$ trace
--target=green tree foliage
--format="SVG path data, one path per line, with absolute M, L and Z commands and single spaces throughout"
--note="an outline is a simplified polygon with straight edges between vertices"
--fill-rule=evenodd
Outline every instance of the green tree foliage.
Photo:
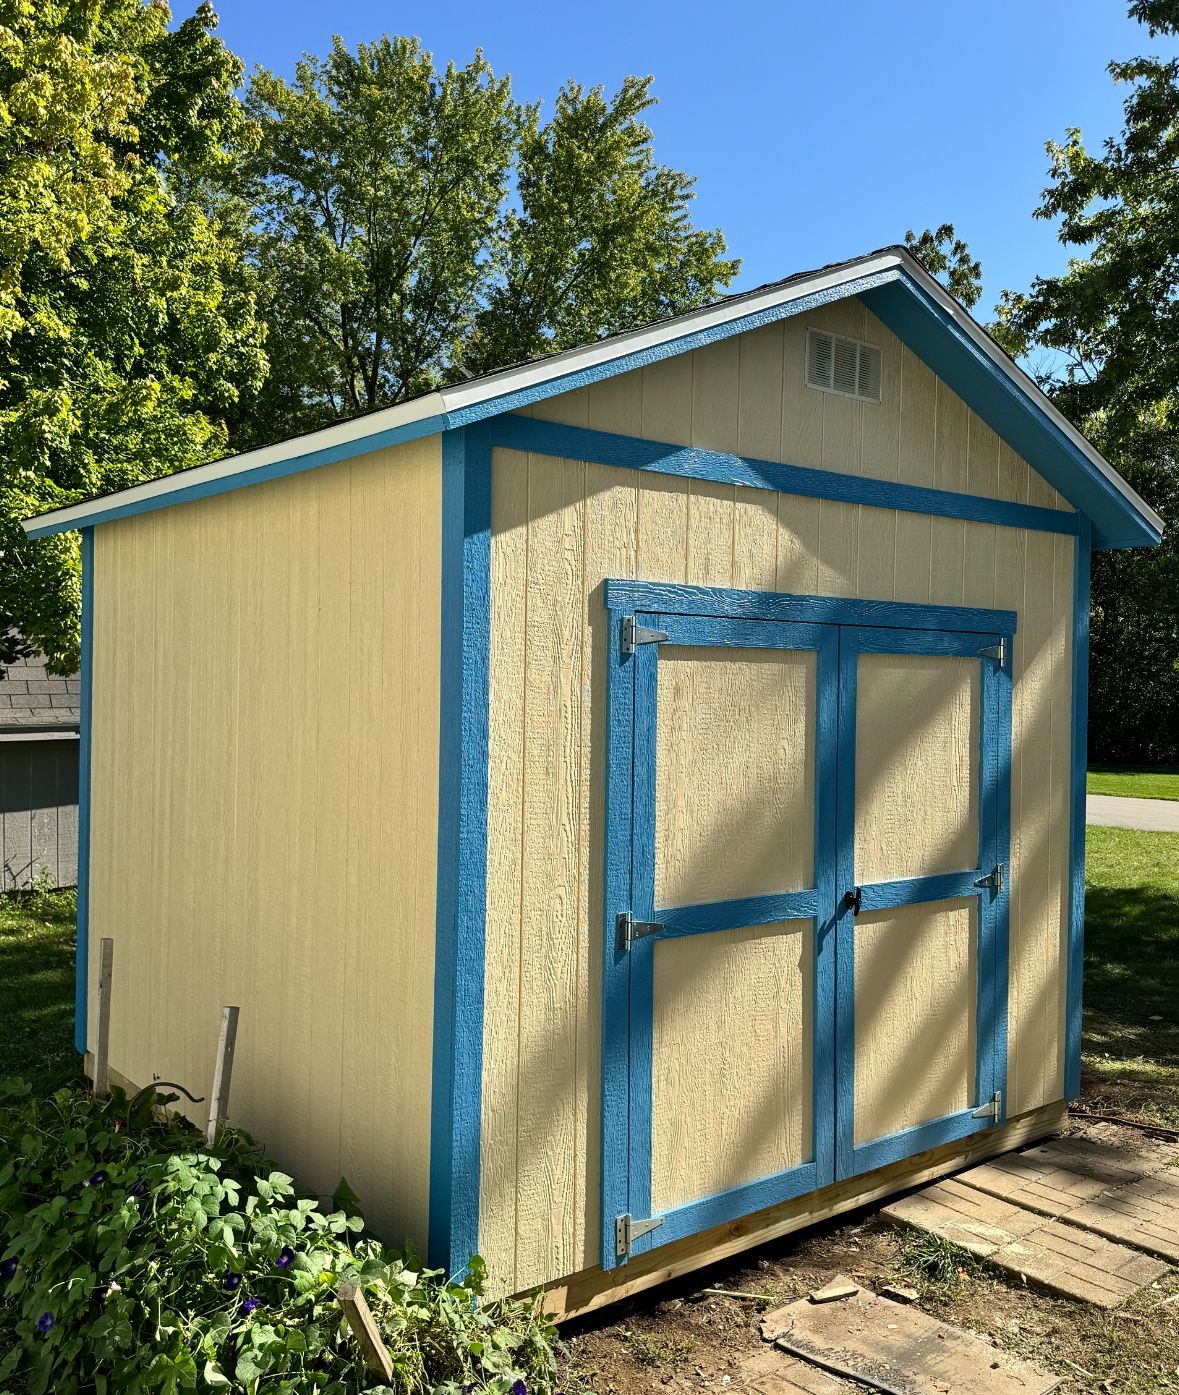
M 966 242 L 957 236 L 953 225 L 947 223 L 939 226 L 936 230 L 926 229 L 919 235 L 910 230 L 905 233 L 905 247 L 968 308 L 972 308 L 982 295 L 981 264 L 971 256 Z
M 1036 216 L 1058 221 L 1060 242 L 1078 251 L 1062 275 L 1036 279 L 1027 293 L 1005 293 L 999 308 L 998 336 L 1012 354 L 1035 354 L 1041 383 L 1061 408 L 1162 516 L 1169 529 L 1160 549 L 1098 553 L 1093 560 L 1091 752 L 1100 759 L 1179 761 L 1179 427 L 1179 61 L 1140 56 L 1108 67 L 1114 81 L 1127 87 L 1123 131 L 1096 152 L 1085 146 L 1080 130 L 1070 129 L 1063 143 L 1049 143 L 1050 181 Z M 1178 0 L 1141 0 L 1130 9 L 1153 33 L 1179 34 Z
M 482 56 L 440 72 L 415 39 L 386 38 L 351 51 L 337 38 L 327 58 L 304 57 L 291 82 L 263 70 L 253 76 L 246 106 L 263 133 L 251 185 L 237 194 L 257 210 L 252 255 L 270 326 L 270 374 L 264 387 L 234 419 L 240 442 L 272 440 L 346 415 L 388 405 L 465 375 L 568 346 L 704 303 L 730 282 L 739 263 L 724 258 L 723 236 L 691 226 L 692 179 L 656 162 L 643 112 L 653 103 L 649 78 L 629 78 L 613 97 L 568 82 L 560 91 L 550 120 L 542 121 L 539 107 L 516 103 L 507 78 L 497 79 Z
M 202 462 L 224 451 L 227 437 L 220 419 L 242 390 L 259 384 L 265 368 L 261 331 L 232 229 L 207 213 L 182 176 L 221 178 L 249 141 L 251 129 L 234 94 L 241 66 L 214 35 L 216 17 L 207 3 L 174 30 L 163 0 L 0 0 L 0 631 L 14 623 L 63 671 L 76 667 L 79 584 L 76 535 L 28 543 L 18 520 L 34 513 Z

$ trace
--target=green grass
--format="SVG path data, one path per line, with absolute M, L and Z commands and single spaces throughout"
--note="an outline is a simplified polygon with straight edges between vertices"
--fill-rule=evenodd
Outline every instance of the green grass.
M 1098 766 L 1088 770 L 1087 792 L 1091 794 L 1123 796 L 1145 798 L 1179 800 L 1179 770 L 1166 767 L 1155 769 L 1139 769 L 1121 766 Z
M 1179 1129 L 1179 834 L 1092 827 L 1087 830 L 1087 876 L 1083 1062 L 1085 1103 L 1091 1108 L 1129 1115 Z
M 49 1092 L 78 1077 L 79 1063 L 72 1044 L 75 893 L 71 890 L 0 895 L 0 1052 L 0 1077 L 17 1074 L 29 1080 L 39 1092 Z

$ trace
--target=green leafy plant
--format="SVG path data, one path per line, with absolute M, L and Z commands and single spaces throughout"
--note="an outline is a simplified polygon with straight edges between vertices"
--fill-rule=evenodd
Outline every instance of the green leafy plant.
M 290 1176 L 271 1169 L 247 1135 L 228 1130 L 206 1151 L 186 1122 L 161 1115 L 160 1105 L 176 1098 L 148 1092 L 130 1100 L 117 1090 L 103 1103 L 83 1091 L 63 1089 L 48 1099 L 37 1098 L 23 1081 L 0 1083 L 0 1330 L 0 1389 L 58 1395 L 198 1391 L 268 1392 L 394 1392 L 398 1395 L 456 1395 L 465 1390 L 500 1395 L 547 1395 L 553 1384 L 555 1331 L 535 1301 L 487 1301 L 483 1264 L 476 1259 L 462 1278 L 450 1279 L 364 1236 L 361 1218 L 298 1195 Z M 334 1294 L 345 1281 L 361 1285 L 394 1363 L 393 1383 L 384 1387 L 363 1371 Z

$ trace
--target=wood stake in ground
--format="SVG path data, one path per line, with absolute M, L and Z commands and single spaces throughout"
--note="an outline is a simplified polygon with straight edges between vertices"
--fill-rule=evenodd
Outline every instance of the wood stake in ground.
M 93 1091 L 96 1098 L 105 1099 L 109 1092 L 109 1051 L 110 1011 L 113 965 L 113 938 L 103 937 L 100 943 L 100 967 L 98 987 L 98 1018 L 94 1062 Z
M 381 1339 L 370 1310 L 359 1286 L 345 1283 L 338 1288 L 337 1296 L 350 1330 L 360 1350 L 365 1367 L 371 1372 L 380 1376 L 385 1383 L 390 1383 L 393 1375 L 392 1363 L 387 1350 Z
M 225 1006 L 223 1010 L 205 1139 L 209 1147 L 214 1144 L 218 1126 L 226 1114 L 230 1089 L 239 1010 L 238 1006 Z

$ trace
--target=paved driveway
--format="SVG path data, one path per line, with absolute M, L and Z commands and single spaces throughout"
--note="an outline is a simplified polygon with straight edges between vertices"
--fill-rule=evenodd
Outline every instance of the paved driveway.
M 1090 824 L 1156 831 L 1179 832 L 1179 801 L 1088 794 L 1086 802 L 1086 822 Z

